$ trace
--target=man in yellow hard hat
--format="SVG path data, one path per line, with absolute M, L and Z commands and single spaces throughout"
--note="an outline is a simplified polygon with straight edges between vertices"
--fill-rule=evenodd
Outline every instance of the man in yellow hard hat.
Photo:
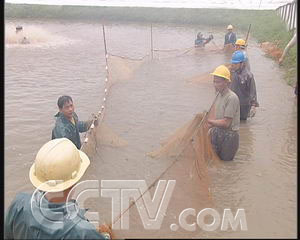
M 83 176 L 90 163 L 88 156 L 83 152 L 77 149 L 75 145 L 69 140 L 65 138 L 60 138 L 48 142 L 41 147 L 36 156 L 35 163 L 30 167 L 29 177 L 31 182 L 36 189 L 33 194 L 19 193 L 9 207 L 6 214 L 4 226 L 4 239 L 105 239 L 110 238 L 111 233 L 109 227 L 105 225 L 101 227 L 102 231 L 106 229 L 105 233 L 99 233 L 91 222 L 87 220 L 84 215 L 86 210 L 80 209 L 76 200 L 72 199 L 74 192 L 75 186 Z
M 210 133 L 211 141 L 215 151 L 222 161 L 223 160 L 228 161 L 233 159 L 238 149 L 239 145 L 239 135 L 240 113 L 240 105 L 238 96 L 234 92 L 229 89 L 230 77 L 230 71 L 225 65 L 221 65 L 216 68 L 212 74 L 214 76 L 213 79 L 215 89 L 218 93 L 215 103 L 212 109 L 212 117 L 207 120 L 208 126 L 210 128 L 209 133 Z
M 224 48 L 228 45 L 232 47 L 234 47 L 234 45 L 236 41 L 236 35 L 233 31 L 233 27 L 232 25 L 228 25 L 227 29 L 228 31 L 225 36 L 224 47 Z
M 235 44 L 235 51 L 239 51 L 238 50 L 242 51 L 245 56 L 245 64 L 247 69 L 250 70 L 250 65 L 248 55 L 246 51 L 246 46 L 247 48 L 245 40 L 241 39 L 237 39 L 236 43 Z

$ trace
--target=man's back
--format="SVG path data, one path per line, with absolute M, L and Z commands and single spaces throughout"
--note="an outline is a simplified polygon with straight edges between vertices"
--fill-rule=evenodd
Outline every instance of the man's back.
M 256 86 L 253 74 L 248 70 L 246 66 L 245 66 L 241 69 L 232 73 L 232 82 L 230 85 L 230 89 L 234 92 L 236 93 L 239 98 L 240 102 L 240 105 L 254 105 L 258 106 L 256 90 Z
M 7 239 L 105 239 L 102 235 L 97 232 L 95 228 L 84 216 L 85 211 L 79 208 L 75 201 L 68 202 L 67 207 L 65 203 L 52 203 L 43 197 L 43 192 L 34 192 L 36 193 L 33 198 L 31 194 L 22 193 L 18 194 L 6 213 L 4 228 L 4 238 Z

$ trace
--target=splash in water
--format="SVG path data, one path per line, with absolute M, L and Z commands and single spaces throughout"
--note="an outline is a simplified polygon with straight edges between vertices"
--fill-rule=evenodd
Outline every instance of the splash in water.
M 45 30 L 38 26 L 30 25 L 23 26 L 22 30 L 16 31 L 16 27 L 14 24 L 8 23 L 5 27 L 5 42 L 6 46 L 10 47 L 13 46 L 35 46 L 56 45 L 60 44 L 67 43 L 66 39 L 61 36 L 56 35 L 49 32 Z

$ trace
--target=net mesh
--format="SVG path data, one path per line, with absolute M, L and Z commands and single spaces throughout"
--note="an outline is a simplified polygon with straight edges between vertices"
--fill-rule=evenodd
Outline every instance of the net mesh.
M 210 79 L 212 78 L 211 74 L 214 70 L 212 69 L 211 71 L 203 73 L 198 74 L 190 78 L 185 79 L 185 82 L 188 84 L 202 84 L 211 83 L 212 80 Z M 231 66 L 231 65 L 232 64 L 224 64 L 229 70 Z
M 147 154 L 149 158 L 166 163 L 164 168 L 158 170 L 158 177 L 150 185 L 148 191 L 153 193 L 153 188 L 159 179 L 176 179 L 176 190 L 173 195 L 175 200 L 170 205 L 171 214 L 167 216 L 165 222 L 168 224 L 173 222 L 172 215 L 178 215 L 178 211 L 179 201 L 184 202 L 191 201 L 191 207 L 198 208 L 200 205 L 204 207 L 206 202 L 212 202 L 212 198 L 210 192 L 210 185 L 209 168 L 212 166 L 218 166 L 220 160 L 214 151 L 210 141 L 206 120 L 211 114 L 210 112 L 197 114 L 194 118 L 178 129 L 172 135 L 162 142 L 160 148 Z M 95 115 L 95 120 L 97 119 L 98 124 L 92 124 L 90 129 L 86 134 L 81 148 L 91 159 L 101 155 L 99 153 L 101 145 L 107 145 L 113 147 L 124 147 L 128 146 L 127 141 L 119 136 L 117 132 L 113 131 L 110 127 L 104 124 L 106 105 L 112 85 L 125 81 L 129 81 L 134 78 L 134 74 L 143 64 L 149 60 L 149 55 L 139 59 L 133 59 L 121 56 L 117 56 L 112 54 L 106 54 L 107 63 L 106 70 L 107 76 L 105 81 L 103 105 L 97 115 Z M 161 51 L 153 51 L 167 57 L 178 56 L 188 54 L 192 54 L 199 50 L 193 47 L 188 49 Z M 143 229 L 138 220 L 133 220 L 136 221 L 131 231 L 137 233 Z M 187 192 L 190 185 L 195 186 L 193 192 Z M 139 219 L 136 210 L 133 210 L 134 219 Z M 116 237 L 124 237 L 124 233 L 118 231 Z M 209 73 L 199 76 L 202 78 L 209 79 Z M 112 219 L 111 224 L 121 219 Z M 169 227 L 165 227 L 165 231 L 169 234 Z M 127 232 L 126 232 L 125 236 L 130 237 Z M 215 48 L 210 49 L 215 51 Z M 134 203 L 130 208 L 135 205 Z M 142 199 L 137 201 L 143 201 Z M 124 214 L 123 212 L 120 217 Z
M 218 46 L 214 43 L 213 45 L 209 45 L 204 47 L 204 48 L 199 47 L 195 47 L 193 46 L 188 48 L 174 49 L 153 49 L 153 58 L 157 59 L 172 58 L 186 56 L 204 54 L 215 54 L 222 53 L 224 50 Z
M 105 82 L 103 104 L 98 114 L 94 115 L 94 119 L 93 123 L 90 128 L 85 135 L 81 150 L 85 152 L 90 158 L 94 158 L 97 153 L 98 155 L 98 148 L 103 145 L 113 147 L 123 147 L 128 145 L 128 142 L 122 138 L 103 122 L 105 115 L 106 107 L 105 107 L 110 90 L 113 85 L 121 82 L 126 81 L 131 79 L 135 71 L 147 60 L 147 56 L 139 59 L 132 59 L 117 55 L 107 54 L 107 64 L 106 68 L 107 72 L 107 76 Z

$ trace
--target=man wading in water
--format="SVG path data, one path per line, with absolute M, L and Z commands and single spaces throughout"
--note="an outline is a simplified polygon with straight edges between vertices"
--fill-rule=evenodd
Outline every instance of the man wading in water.
M 232 25 L 228 25 L 227 29 L 228 31 L 225 36 L 224 43 L 224 48 L 232 47 L 233 48 L 235 44 L 236 40 L 236 35 L 233 31 L 233 27 Z
M 204 48 L 206 44 L 210 42 L 213 38 L 213 37 L 212 33 L 211 36 L 210 34 L 208 38 L 204 38 L 202 33 L 200 31 L 197 35 L 197 37 L 195 41 L 195 47 L 202 48 Z
M 250 72 L 250 65 L 248 56 L 246 50 L 246 44 L 245 40 L 241 39 L 237 39 L 236 43 L 235 44 L 235 51 L 238 51 L 239 50 L 243 52 L 245 56 L 245 60 L 246 58 L 245 63 L 246 67 Z
M 222 65 L 217 67 L 213 73 L 214 77 L 214 84 L 215 88 L 218 93 L 215 103 L 212 109 L 213 116 L 207 120 L 208 126 L 210 128 L 209 132 L 211 139 L 211 141 L 215 151 L 221 160 L 229 161 L 227 160 L 233 160 L 239 146 L 239 138 L 240 110 L 240 105 L 238 96 L 234 92 L 230 90 L 228 86 L 230 81 L 230 71 L 226 66 Z
M 83 176 L 90 163 L 88 156 L 83 152 L 77 149 L 75 145 L 69 140 L 65 138 L 61 138 L 46 142 L 38 152 L 34 163 L 31 167 L 29 173 L 30 181 L 36 189 L 33 194 L 23 193 L 19 193 L 9 207 L 6 214 L 4 225 L 4 239 L 111 239 L 111 229 L 107 224 L 102 224 L 98 229 L 84 216 L 87 210 L 79 207 L 75 198 L 78 198 L 78 193 L 74 195 L 74 190 L 76 185 Z
M 19 43 L 24 44 L 29 44 L 30 42 L 27 38 L 23 36 L 23 27 L 21 26 L 17 26 L 16 29 L 16 33 L 20 38 L 18 41 Z
M 246 121 L 248 117 L 254 117 L 256 111 L 256 107 L 259 107 L 259 103 L 257 101 L 256 86 L 253 74 L 249 70 L 246 65 L 246 59 L 244 53 L 241 51 L 235 51 L 232 56 L 231 63 L 232 81 L 230 85 L 231 90 L 236 93 L 239 98 L 240 102 L 240 120 Z
M 52 131 L 52 139 L 61 138 L 65 137 L 72 141 L 76 146 L 79 150 L 81 148 L 81 144 L 80 137 L 79 133 L 86 132 L 90 127 L 92 123 L 92 120 L 88 121 L 79 121 L 77 115 L 74 111 L 74 107 L 72 98 L 69 96 L 62 96 L 58 99 L 57 106 L 58 104 L 59 112 L 54 116 L 57 117 L 57 118 L 54 129 Z M 98 120 L 94 121 L 95 126 L 99 125 L 98 124 Z

